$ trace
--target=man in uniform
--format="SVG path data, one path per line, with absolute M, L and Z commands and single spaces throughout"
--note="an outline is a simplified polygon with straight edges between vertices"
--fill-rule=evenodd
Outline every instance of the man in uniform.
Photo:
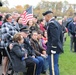
M 50 75 L 59 75 L 59 71 L 58 64 L 59 54 L 63 52 L 62 41 L 63 40 L 62 37 L 62 32 L 59 24 L 55 19 L 53 16 L 53 12 L 51 11 L 47 11 L 43 13 L 43 17 L 44 16 L 47 23 L 47 32 L 48 38 L 47 49 L 48 59 L 49 63 Z

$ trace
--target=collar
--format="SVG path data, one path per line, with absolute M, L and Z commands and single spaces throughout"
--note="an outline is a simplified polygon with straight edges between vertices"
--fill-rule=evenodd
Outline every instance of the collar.
M 53 16 L 48 22 L 49 22 L 55 19 Z

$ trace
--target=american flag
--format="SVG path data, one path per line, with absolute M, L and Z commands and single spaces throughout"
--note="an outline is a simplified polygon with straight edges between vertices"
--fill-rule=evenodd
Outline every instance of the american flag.
M 33 19 L 33 9 L 31 5 L 28 9 L 27 9 L 21 14 L 22 20 L 23 25 L 26 25 L 29 20 Z

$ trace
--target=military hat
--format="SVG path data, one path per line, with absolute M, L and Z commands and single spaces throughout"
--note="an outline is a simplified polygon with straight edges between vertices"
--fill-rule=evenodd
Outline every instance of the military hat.
M 30 33 L 29 32 L 29 30 L 27 26 L 23 26 L 20 30 L 20 32 Z
M 50 13 L 54 13 L 51 11 L 47 11 L 41 14 L 44 16 Z

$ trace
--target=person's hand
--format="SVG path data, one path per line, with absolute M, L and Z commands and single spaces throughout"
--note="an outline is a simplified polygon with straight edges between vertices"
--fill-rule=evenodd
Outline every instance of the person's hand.
M 14 47 L 13 46 L 11 43 L 9 46 L 10 50 Z
M 46 55 L 42 54 L 40 55 L 44 58 L 46 58 Z
M 35 58 L 34 54 L 32 57 Z
M 27 54 L 25 52 L 25 58 L 27 58 Z
M 22 48 L 23 51 L 26 51 L 24 50 L 26 49 Z
M 56 54 L 56 51 L 52 50 L 51 51 L 52 54 Z

